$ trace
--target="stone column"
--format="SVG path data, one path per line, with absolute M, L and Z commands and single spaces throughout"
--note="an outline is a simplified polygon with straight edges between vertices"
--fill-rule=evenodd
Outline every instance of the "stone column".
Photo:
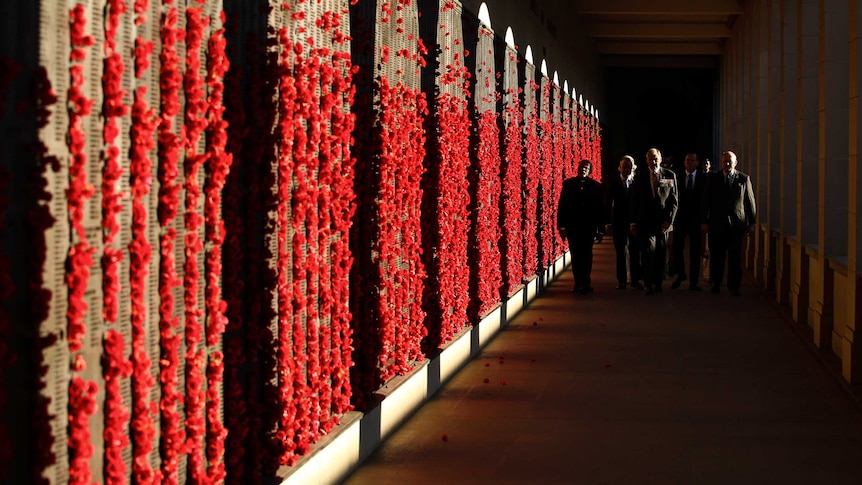
M 759 283 L 766 287 L 762 272 L 768 258 L 767 251 L 768 229 L 769 221 L 768 176 L 770 163 L 769 116 L 770 62 L 770 43 L 771 37 L 770 0 L 763 0 L 755 4 L 756 17 L 755 22 L 756 47 L 755 53 L 757 115 L 756 122 L 756 159 L 739 168 L 751 176 L 758 208 L 758 228 L 753 238 L 749 238 L 749 252 L 753 251 L 753 261 L 752 272 Z
M 716 158 L 712 160 L 713 165 L 712 169 L 716 171 L 720 157 L 721 152 L 728 149 L 737 148 L 736 144 L 738 140 L 736 133 L 738 124 L 737 115 L 738 102 L 737 98 L 738 92 L 738 72 L 737 63 L 739 48 L 739 41 L 738 36 L 741 29 L 741 23 L 738 19 L 726 44 L 724 56 L 727 58 L 727 72 L 722 76 L 727 76 L 728 80 L 727 86 L 729 101 L 727 105 L 727 129 L 726 133 L 723 137 L 723 144 L 718 147 L 717 152 L 713 154 Z
M 732 56 L 734 50 L 732 35 L 725 43 L 724 50 L 722 57 L 722 69 L 720 75 L 722 82 L 722 89 L 721 96 L 722 100 L 723 120 L 722 130 L 716 152 L 708 154 L 714 170 L 717 162 L 715 157 L 728 146 L 733 142 L 733 124 L 734 118 L 733 113 L 734 103 L 733 92 L 734 76 Z
M 818 98 L 817 93 L 818 35 L 819 29 L 817 0 L 797 0 L 797 93 L 798 97 L 797 136 L 796 239 L 793 243 L 791 291 L 791 306 L 794 320 L 811 325 L 810 291 L 811 271 L 809 267 L 809 259 L 812 252 L 808 248 L 817 243 L 817 223 L 819 215 L 817 207 L 818 151 Z
M 766 83 L 768 140 L 766 144 L 767 151 L 766 164 L 761 164 L 760 177 L 765 192 L 761 194 L 760 199 L 764 207 L 760 207 L 758 218 L 763 238 L 763 263 L 760 269 L 764 289 L 771 292 L 776 290 L 775 279 L 777 263 L 777 243 L 779 235 L 780 220 L 778 216 L 781 203 L 780 194 L 780 167 L 782 163 L 780 146 L 781 112 L 783 107 L 781 67 L 782 61 L 781 48 L 782 23 L 781 16 L 781 0 L 769 0 L 766 5 L 768 9 L 768 50 L 768 78 Z
M 737 148 L 738 139 L 736 130 L 737 126 L 737 75 L 738 71 L 736 63 L 738 56 L 738 39 L 732 34 L 726 41 L 723 59 L 723 69 L 721 74 L 722 82 L 723 117 L 724 121 L 721 139 L 717 153 L 710 154 L 713 170 L 717 169 L 721 151 Z M 733 32 L 738 32 L 740 27 L 735 27 Z
M 848 112 L 848 37 L 847 0 L 819 0 L 819 123 L 818 232 L 818 260 L 822 283 L 820 287 L 812 286 L 812 297 L 814 332 L 814 339 L 818 346 L 835 350 L 840 354 L 839 335 L 834 335 L 834 291 L 836 271 L 846 273 L 847 240 Z
M 797 43 L 798 25 L 798 0 L 779 2 L 781 14 L 781 90 L 782 102 L 780 112 L 780 135 L 779 198 L 781 202 L 779 210 L 779 231 L 781 235 L 778 245 L 776 276 L 776 299 L 780 304 L 790 304 L 792 264 L 791 252 L 792 241 L 797 239 L 796 217 L 797 181 L 797 122 L 799 101 L 798 96 L 798 65 L 797 61 L 798 53 Z
M 848 57 L 849 104 L 848 121 L 849 140 L 848 165 L 848 272 L 846 298 L 846 315 L 838 320 L 843 324 L 841 343 L 842 371 L 844 378 L 850 382 L 862 382 L 862 334 L 855 336 L 862 316 L 862 283 L 859 279 L 859 269 L 862 258 L 862 225 L 858 221 L 862 206 L 859 187 L 862 182 L 862 173 L 859 169 L 860 143 L 859 130 L 862 125 L 862 106 L 860 106 L 860 82 L 862 82 L 862 46 L 859 41 L 862 30 L 862 0 L 849 0 L 848 5 L 849 28 Z
M 744 100 L 744 79 L 745 67 L 744 62 L 745 58 L 745 22 L 738 20 L 737 22 L 739 26 L 734 37 L 733 62 L 733 104 L 732 108 L 733 134 L 732 145 L 725 148 L 742 151 L 743 144 Z M 720 162 L 720 155 L 716 163 Z
M 749 114 L 747 136 L 749 145 L 746 155 L 739 159 L 738 169 L 751 176 L 755 194 L 759 207 L 762 195 L 760 188 L 761 179 L 759 175 L 761 164 L 766 162 L 766 134 L 765 130 L 766 106 L 766 70 L 768 63 L 768 56 L 764 47 L 768 38 L 768 26 L 763 24 L 765 6 L 766 0 L 752 3 L 750 11 L 746 13 L 747 20 L 746 24 L 749 44 L 748 50 L 748 98 L 747 105 Z M 758 270 L 762 265 L 762 251 L 757 250 L 760 243 L 760 234 L 756 233 L 754 237 L 746 238 L 743 259 L 745 267 L 760 281 Z

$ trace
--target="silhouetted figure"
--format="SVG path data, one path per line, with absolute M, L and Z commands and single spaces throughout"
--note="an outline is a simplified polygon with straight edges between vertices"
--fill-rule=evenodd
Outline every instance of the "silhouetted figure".
M 632 186 L 635 176 L 635 165 L 633 157 L 626 155 L 620 160 L 618 168 L 619 176 L 611 177 L 608 183 L 606 204 L 608 224 L 605 231 L 612 233 L 616 257 L 616 263 L 617 289 L 625 289 L 627 285 L 627 273 L 630 273 L 632 288 L 642 289 L 642 276 L 640 248 L 637 239 L 631 232 L 630 222 Z M 628 272 L 626 257 L 628 253 Z
M 645 176 L 636 178 L 633 189 L 630 220 L 632 233 L 638 237 L 642 253 L 644 280 L 648 295 L 661 291 L 667 252 L 667 237 L 672 228 L 678 205 L 677 185 L 675 173 L 668 169 L 661 168 L 661 152 L 653 147 L 647 153 L 646 157 L 648 169 Z
M 735 152 L 727 151 L 722 154 L 721 171 L 710 174 L 706 187 L 701 208 L 702 231 L 709 234 L 710 268 L 712 286 L 711 292 L 719 293 L 723 278 L 725 260 L 727 260 L 728 274 L 727 286 L 732 296 L 739 296 L 742 274 L 741 264 L 742 246 L 746 234 L 753 232 L 755 227 L 756 207 L 752 185 L 748 175 L 736 170 L 737 158 Z
M 681 183 L 678 189 L 679 205 L 674 224 L 673 260 L 676 277 L 671 286 L 675 290 L 682 282 L 688 279 L 690 290 L 700 291 L 699 281 L 702 252 L 702 232 L 700 215 L 702 198 L 706 182 L 706 175 L 698 170 L 699 162 L 696 153 L 689 153 L 685 155 L 684 170 L 678 174 L 677 180 Z M 689 270 L 686 274 L 686 263 L 684 255 L 687 242 L 689 250 Z
M 604 218 L 602 189 L 600 184 L 589 177 L 592 165 L 588 160 L 581 160 L 578 165 L 578 176 L 567 179 L 563 182 L 558 206 L 557 225 L 561 238 L 567 239 L 572 257 L 572 270 L 574 278 L 573 292 L 584 294 L 594 291 L 591 285 L 592 251 L 594 242 L 601 242 L 603 236 Z

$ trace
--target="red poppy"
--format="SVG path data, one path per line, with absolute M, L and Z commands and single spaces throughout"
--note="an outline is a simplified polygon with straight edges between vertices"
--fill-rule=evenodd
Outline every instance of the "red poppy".
M 524 279 L 524 240 L 525 234 L 524 227 L 524 203 L 522 195 L 523 173 L 522 165 L 523 157 L 522 153 L 523 147 L 523 114 L 517 93 L 511 88 L 507 97 L 508 101 L 505 108 L 505 129 L 503 169 L 504 173 L 503 186 L 501 191 L 505 206 L 503 227 L 505 238 L 504 243 L 505 253 L 508 261 L 506 268 L 505 294 L 511 295 Z
M 86 59 L 87 47 L 93 45 L 93 38 L 84 34 L 87 21 L 83 5 L 78 4 L 70 12 L 70 33 L 71 47 L 70 86 L 67 94 L 69 118 L 67 142 L 70 154 L 69 167 L 69 187 L 66 194 L 69 213 L 69 223 L 78 241 L 70 247 L 66 283 L 68 288 L 67 335 L 69 349 L 74 357 L 73 376 L 69 391 L 69 453 L 71 458 L 69 465 L 69 482 L 73 484 L 88 483 L 92 476 L 89 462 L 94 448 L 91 442 L 89 418 L 95 413 L 97 407 L 95 397 L 98 388 L 94 382 L 85 381 L 78 373 L 84 370 L 85 363 L 82 355 L 77 353 L 82 349 L 87 329 L 84 320 L 88 305 L 85 300 L 88 279 L 92 268 L 94 248 L 90 247 L 85 235 L 84 224 L 85 205 L 94 193 L 94 187 L 87 182 L 87 171 L 86 132 L 83 127 L 85 118 L 90 114 L 93 103 L 84 93 L 85 82 L 83 66 L 80 62 Z
M 539 200 L 538 199 L 538 190 L 540 182 L 540 169 L 541 161 L 539 123 L 539 118 L 535 101 L 535 96 L 538 86 L 533 80 L 529 80 L 527 88 L 533 93 L 533 103 L 525 107 L 525 179 L 524 220 L 524 276 L 525 280 L 533 278 L 536 274 L 539 260 L 537 232 L 539 225 L 537 218 Z
M 174 132 L 176 120 L 180 110 L 180 90 L 183 80 L 177 46 L 181 33 L 178 27 L 178 9 L 172 5 L 174 0 L 162 0 L 163 10 L 160 26 L 160 39 L 161 43 L 159 80 L 160 90 L 160 115 L 157 134 L 158 146 L 158 170 L 159 190 L 158 219 L 160 228 L 159 247 L 159 272 L 160 388 L 160 428 L 161 476 L 166 483 L 177 483 L 179 479 L 179 460 L 184 451 L 185 434 L 181 427 L 182 417 L 178 407 L 183 399 L 178 380 L 180 339 L 177 331 L 179 324 L 174 308 L 174 289 L 180 284 L 176 268 L 175 246 L 177 235 L 174 225 L 179 208 L 179 191 L 181 187 L 178 183 L 181 140 Z

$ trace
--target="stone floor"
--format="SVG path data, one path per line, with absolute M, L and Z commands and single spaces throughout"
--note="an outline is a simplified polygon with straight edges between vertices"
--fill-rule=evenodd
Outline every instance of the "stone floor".
M 796 324 L 748 279 L 743 282 L 742 297 L 732 297 L 723 287 L 721 295 L 670 288 L 667 280 L 662 294 L 647 296 L 640 290 L 615 290 L 611 244 L 596 246 L 593 295 L 572 295 L 572 276 L 567 272 L 515 319 L 390 438 L 345 483 L 351 485 L 428 484 L 862 484 L 862 412 L 857 402 L 815 353 Z

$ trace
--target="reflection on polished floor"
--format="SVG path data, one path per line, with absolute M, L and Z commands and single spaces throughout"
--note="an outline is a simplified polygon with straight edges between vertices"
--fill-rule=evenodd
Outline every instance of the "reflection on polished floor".
M 571 294 L 572 278 L 568 271 L 515 319 L 390 438 L 345 483 L 351 485 L 420 484 L 862 484 L 862 412 L 857 402 L 812 351 L 792 321 L 748 279 L 744 280 L 741 297 L 682 289 L 670 290 L 668 280 L 663 293 L 647 297 L 641 290 L 614 290 L 612 244 L 598 244 L 593 272 L 595 293 L 585 296 Z

